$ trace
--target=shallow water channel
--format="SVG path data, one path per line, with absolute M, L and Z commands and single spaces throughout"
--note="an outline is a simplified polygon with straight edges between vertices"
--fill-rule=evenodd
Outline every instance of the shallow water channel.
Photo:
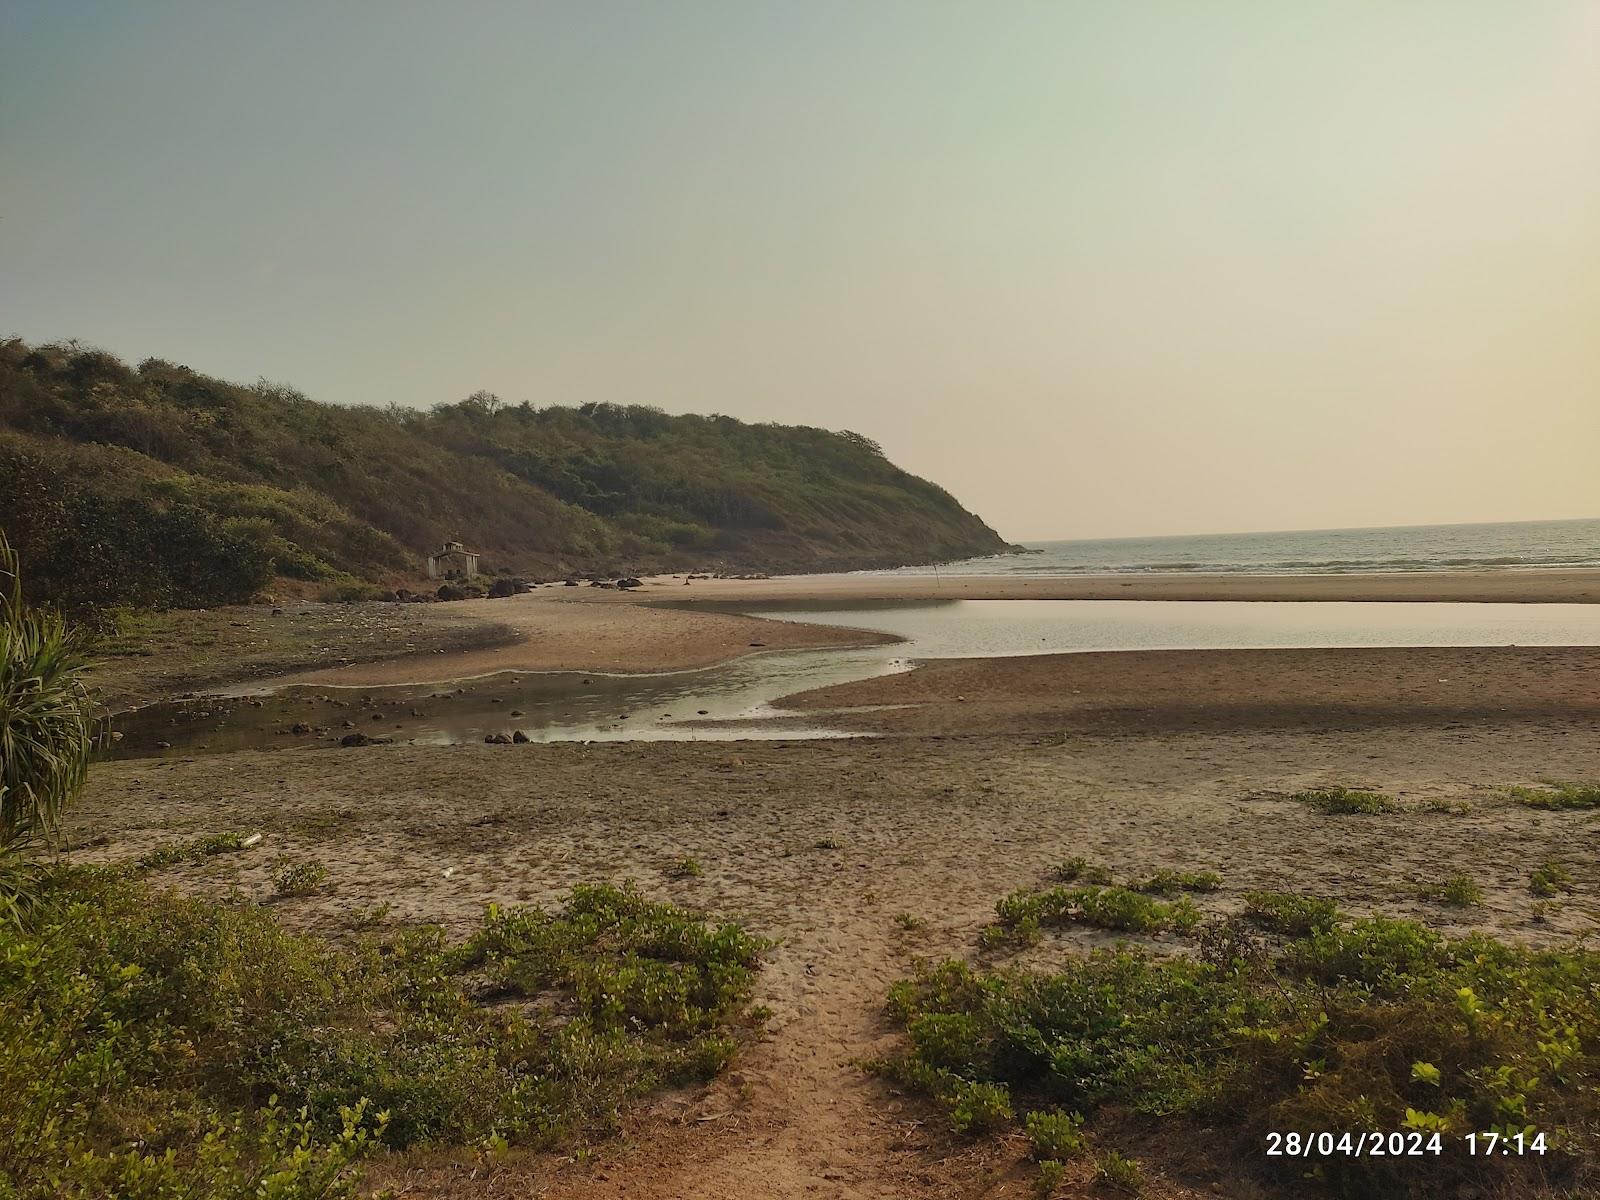
M 878 630 L 901 636 L 904 643 L 856 649 L 766 652 L 700 670 L 648 675 L 507 672 L 478 679 L 392 688 L 295 688 L 161 702 L 117 717 L 113 727 L 123 735 L 110 752 L 118 757 L 171 756 L 336 742 L 353 731 L 411 744 L 451 744 L 519 730 L 531 741 L 774 738 L 852 736 L 828 724 L 827 714 L 787 712 L 773 702 L 800 691 L 912 668 L 918 659 L 1118 650 L 1365 646 L 1600 645 L 1600 605 L 984 600 L 866 603 L 680 605 L 684 608 L 741 612 L 770 618 Z

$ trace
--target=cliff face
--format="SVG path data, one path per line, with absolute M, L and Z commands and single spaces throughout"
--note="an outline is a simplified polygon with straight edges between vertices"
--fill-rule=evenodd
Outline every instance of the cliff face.
M 279 385 L 233 385 L 154 358 L 131 368 L 101 351 L 0 342 L 0 523 L 25 557 L 36 594 L 70 603 L 203 604 L 244 598 L 276 575 L 308 580 L 396 582 L 420 573 L 423 554 L 456 536 L 483 553 L 485 568 L 540 574 L 614 568 L 716 567 L 747 570 L 828 570 L 952 559 L 1002 550 L 1000 537 L 941 488 L 895 467 L 865 437 L 799 426 L 751 425 L 723 416 L 674 416 L 643 406 L 587 405 L 578 408 L 507 406 L 486 393 L 427 412 L 320 404 Z

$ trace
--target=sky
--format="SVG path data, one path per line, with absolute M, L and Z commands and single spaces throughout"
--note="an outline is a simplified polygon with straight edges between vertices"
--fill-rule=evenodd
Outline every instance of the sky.
M 1015 539 L 1600 516 L 1600 4 L 1593 0 L 1163 0 L 949 3 L 944 0 L 573 0 L 569 3 L 0 2 L 0 336 L 80 339 L 134 360 L 157 355 L 230 379 L 286 381 L 321 401 L 429 406 L 488 389 L 515 403 L 615 402 L 860 431 Z

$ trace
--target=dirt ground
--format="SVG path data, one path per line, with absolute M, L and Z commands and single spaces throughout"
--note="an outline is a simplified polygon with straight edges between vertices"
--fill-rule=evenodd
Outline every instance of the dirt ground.
M 769 1029 L 710 1090 L 671 1094 L 631 1118 L 624 1137 L 576 1160 L 514 1155 L 500 1162 L 419 1156 L 389 1160 L 373 1177 L 407 1197 L 515 1197 L 889 1200 L 1030 1195 L 1020 1144 L 971 1143 L 950 1135 L 926 1104 L 897 1094 L 858 1065 L 897 1043 L 882 1011 L 886 989 L 919 955 L 976 954 L 975 936 L 1005 891 L 1043 883 L 1052 863 L 1080 854 L 1126 874 L 1166 866 L 1216 870 L 1226 881 L 1201 907 L 1223 914 L 1254 888 L 1297 889 L 1335 898 L 1350 911 L 1413 915 L 1447 931 L 1478 927 L 1532 942 L 1592 934 L 1600 921 L 1600 813 L 1531 811 L 1499 796 L 1499 787 L 1551 778 L 1600 779 L 1600 743 L 1590 722 L 1488 719 L 1466 727 L 1212 731 L 1093 736 L 1056 733 L 784 743 L 628 743 L 249 751 L 190 760 L 134 760 L 97 765 L 73 832 L 79 858 L 123 858 L 168 840 L 232 829 L 266 834 L 255 850 L 172 869 L 163 877 L 180 886 L 268 897 L 268 862 L 280 854 L 323 861 L 331 876 L 319 893 L 274 904 L 288 922 L 337 935 L 384 903 L 392 920 L 434 920 L 462 931 L 486 903 L 549 903 L 578 881 L 635 879 L 647 893 L 734 918 L 779 941 L 762 976 L 758 1000 L 774 1010 Z M 1121 1148 L 1145 1162 L 1151 1196 L 1258 1196 L 1251 1182 L 1170 1147 L 1134 1137 Z M 1385 816 L 1322 816 L 1275 793 L 1334 783 L 1380 788 L 1401 798 L 1407 811 Z M 1537 922 L 1527 872 L 1552 857 L 1572 870 L 1577 889 L 1546 922 Z M 1448 909 L 1417 898 L 1418 888 L 1461 871 L 1486 891 L 1481 909 Z M 1104 936 L 1078 932 L 1029 952 L 1038 963 Z M 689 855 L 704 867 L 700 877 L 674 878 L 670 865 Z M 906 930 L 899 913 L 928 922 Z

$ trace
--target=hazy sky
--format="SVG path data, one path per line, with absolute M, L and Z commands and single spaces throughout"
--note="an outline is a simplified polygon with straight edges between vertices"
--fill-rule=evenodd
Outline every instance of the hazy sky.
M 0 334 L 80 338 L 136 360 L 153 354 L 246 382 L 265 375 L 329 401 L 428 405 L 484 389 L 541 404 L 606 400 L 857 430 L 880 441 L 896 462 L 940 482 L 1012 539 L 1600 515 L 1600 0 L 941 3 L 930 0 L 503 3 L 0 2 Z

